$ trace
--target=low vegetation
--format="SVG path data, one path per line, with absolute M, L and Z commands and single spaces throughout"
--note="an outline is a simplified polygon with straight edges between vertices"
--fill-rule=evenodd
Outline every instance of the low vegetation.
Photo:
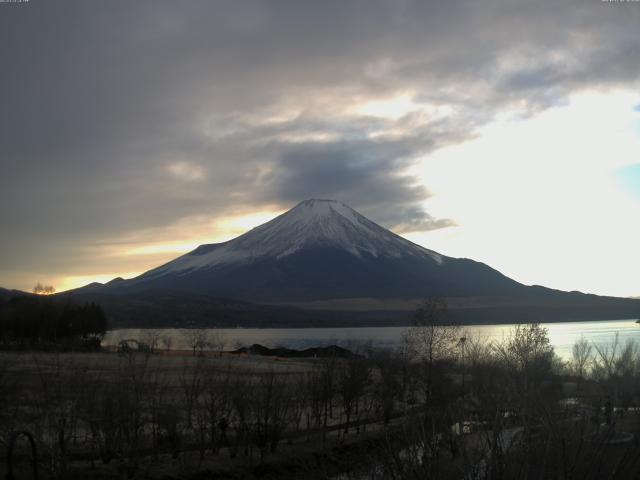
M 107 330 L 107 318 L 99 305 L 88 303 L 79 305 L 46 296 L 32 295 L 17 295 L 10 298 L 0 298 L 0 348 L 15 350 L 33 349 L 48 350 L 99 350 L 101 341 Z
M 573 359 L 564 362 L 556 357 L 545 329 L 535 324 L 518 326 L 501 341 L 488 343 L 468 335 L 460 328 L 445 325 L 446 306 L 437 301 L 427 301 L 416 313 L 415 326 L 408 330 L 404 347 L 397 351 L 381 351 L 353 344 L 350 356 L 284 359 L 243 354 L 209 354 L 201 348 L 204 333 L 194 330 L 190 351 L 179 357 L 163 350 L 160 335 L 151 333 L 153 349 L 115 353 L 5 353 L 0 356 L 0 442 L 7 447 L 18 431 L 27 431 L 34 437 L 41 476 L 52 479 L 95 478 L 206 478 L 425 479 L 590 479 L 637 478 L 639 471 L 637 438 L 640 428 L 640 348 L 633 341 L 623 345 L 614 337 L 608 345 L 592 345 L 582 340 L 575 344 Z M 15 453 L 16 469 L 27 472 L 31 458 L 27 444 L 20 436 Z

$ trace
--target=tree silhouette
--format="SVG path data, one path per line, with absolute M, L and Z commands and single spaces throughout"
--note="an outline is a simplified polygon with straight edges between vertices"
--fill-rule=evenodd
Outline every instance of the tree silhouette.
M 33 293 L 39 295 L 49 295 L 54 294 L 56 290 L 53 286 L 49 285 L 42 285 L 39 281 L 33 289 Z

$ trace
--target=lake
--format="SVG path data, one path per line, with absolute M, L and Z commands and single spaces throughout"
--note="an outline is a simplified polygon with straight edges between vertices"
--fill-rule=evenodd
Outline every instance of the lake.
M 285 328 L 245 329 L 241 328 L 219 329 L 211 329 L 224 337 L 226 350 L 258 343 L 268 347 L 284 347 L 297 349 L 335 344 L 347 347 L 356 343 L 370 342 L 373 346 L 381 348 L 394 348 L 401 344 L 404 333 L 408 327 L 356 327 L 352 328 Z M 605 346 L 614 340 L 616 333 L 623 344 L 629 339 L 634 339 L 640 343 L 640 325 L 636 324 L 634 319 L 627 320 L 575 322 L 564 322 L 541 324 L 548 329 L 551 343 L 560 357 L 567 359 L 571 357 L 571 352 L 574 342 L 583 336 L 592 343 Z M 463 327 L 467 334 L 488 341 L 503 339 L 515 325 L 501 324 L 499 325 L 471 325 Z M 115 345 L 122 339 L 137 339 L 143 341 L 149 335 L 147 331 L 139 329 L 119 329 L 108 332 L 103 342 L 104 346 Z M 160 329 L 161 335 L 172 336 L 172 349 L 189 349 L 183 329 Z

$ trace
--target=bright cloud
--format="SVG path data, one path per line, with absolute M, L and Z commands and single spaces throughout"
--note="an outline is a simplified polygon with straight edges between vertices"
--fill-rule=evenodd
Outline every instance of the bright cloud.
M 413 172 L 422 176 L 435 194 L 429 202 L 430 211 L 436 214 L 444 212 L 456 219 L 459 227 L 443 231 L 410 235 L 412 239 L 447 254 L 479 259 L 526 284 L 542 284 L 557 288 L 618 295 L 638 295 L 640 287 L 635 279 L 640 268 L 640 224 L 637 220 L 640 209 L 640 202 L 621 189 L 616 174 L 622 166 L 635 164 L 640 156 L 640 138 L 635 130 L 640 114 L 632 108 L 638 101 L 637 95 L 627 92 L 605 93 L 589 92 L 573 96 L 566 106 L 554 108 L 532 118 L 499 120 L 483 128 L 477 140 L 440 150 L 425 160 Z

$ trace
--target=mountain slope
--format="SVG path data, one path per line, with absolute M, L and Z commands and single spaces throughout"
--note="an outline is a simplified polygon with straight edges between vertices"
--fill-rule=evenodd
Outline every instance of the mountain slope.
M 456 259 L 444 256 L 415 244 L 381 227 L 342 203 L 328 200 L 306 200 L 280 216 L 228 242 L 200 246 L 193 251 L 131 280 L 120 281 L 106 288 L 116 291 L 135 291 L 158 289 L 204 293 L 263 303 L 280 303 L 362 297 L 387 299 L 396 298 L 417 298 L 427 296 L 463 297 L 472 296 L 507 296 L 525 292 L 525 287 L 483 264 L 466 259 Z
M 143 326 L 171 326 L 192 325 L 298 327 L 406 324 L 419 299 L 431 296 L 447 297 L 451 321 L 465 323 L 504 323 L 637 318 L 640 313 L 640 301 L 636 300 L 559 291 L 537 286 L 524 286 L 482 263 L 448 257 L 415 244 L 383 228 L 342 203 L 326 200 L 306 200 L 280 216 L 228 242 L 204 245 L 174 260 L 129 280 L 118 278 L 106 284 L 94 284 L 58 295 L 81 301 L 95 301 L 102 305 L 114 325 Z

